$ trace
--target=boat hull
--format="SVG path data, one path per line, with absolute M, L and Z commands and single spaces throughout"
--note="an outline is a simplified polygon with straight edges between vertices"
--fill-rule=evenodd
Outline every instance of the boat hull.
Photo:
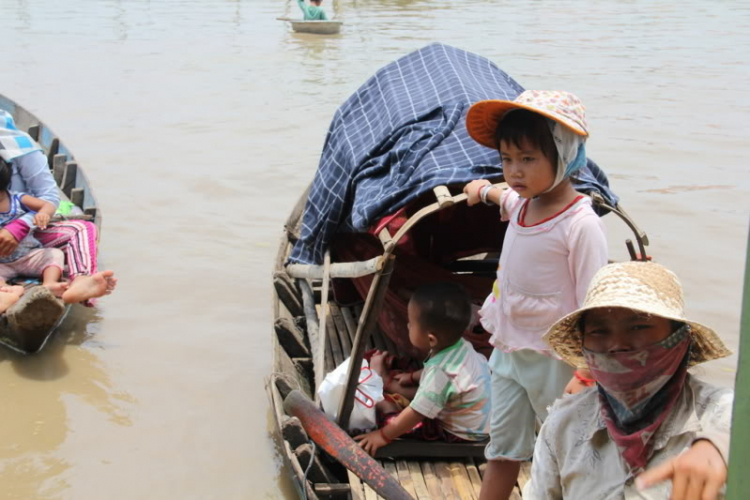
M 329 35 L 331 34 L 339 34 L 343 22 L 339 21 L 289 21 L 294 31 L 300 33 L 323 34 Z
M 95 224 L 100 235 L 101 215 L 92 189 L 84 172 L 71 152 L 52 130 L 26 109 L 7 97 L 0 95 L 0 109 L 7 111 L 13 116 L 17 129 L 26 131 L 42 148 L 60 190 L 61 200 L 70 200 L 81 209 L 82 214 L 64 217 L 68 219 L 87 220 Z M 41 287 L 38 278 L 16 282 L 26 288 L 26 292 L 19 301 L 11 306 L 4 314 L 0 314 L 0 343 L 16 351 L 26 354 L 34 353 L 41 350 L 64 318 L 70 307 L 55 297 L 45 288 Z M 58 215 L 52 221 L 61 220 Z

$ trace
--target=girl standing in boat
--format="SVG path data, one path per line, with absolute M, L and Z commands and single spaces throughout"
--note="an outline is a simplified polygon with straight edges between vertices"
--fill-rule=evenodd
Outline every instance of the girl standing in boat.
M 112 271 L 107 271 L 80 279 L 71 284 L 60 281 L 63 272 L 64 260 L 64 253 L 56 248 L 43 248 L 40 242 L 29 233 L 19 243 L 11 254 L 0 258 L 0 292 L 3 296 L 0 300 L 0 313 L 4 312 L 11 305 L 23 294 L 24 288 L 20 286 L 7 286 L 7 281 L 20 275 L 34 277 L 41 277 L 45 287 L 66 303 L 76 303 L 103 296 L 107 293 L 107 282 L 115 279 Z M 8 191 L 12 173 L 6 162 L 0 160 L 0 228 L 28 214 L 32 215 L 32 223 L 44 230 L 57 209 L 51 202 L 25 194 Z
M 323 0 L 310 0 L 311 5 L 307 6 L 304 0 L 297 0 L 299 7 L 302 11 L 304 16 L 304 20 L 308 21 L 324 21 L 328 20 L 325 12 L 320 6 Z
M 481 202 L 499 205 L 502 220 L 509 222 L 502 249 L 496 281 L 480 312 L 482 325 L 490 334 L 494 349 L 490 359 L 492 374 L 492 411 L 490 438 L 485 454 L 488 462 L 481 490 L 481 499 L 508 498 L 516 482 L 521 462 L 529 460 L 534 452 L 536 419 L 545 420 L 549 405 L 562 394 L 574 371 L 554 355 L 542 338 L 551 324 L 582 305 L 590 279 L 607 261 L 607 244 L 603 225 L 591 207 L 591 200 L 573 188 L 569 177 L 586 164 L 585 143 L 588 133 L 584 107 L 576 96 L 562 91 L 525 91 L 514 101 L 489 100 L 475 103 L 467 114 L 467 129 L 474 140 L 501 153 L 504 177 L 511 189 L 502 191 L 486 180 L 475 180 L 463 187 L 470 206 Z

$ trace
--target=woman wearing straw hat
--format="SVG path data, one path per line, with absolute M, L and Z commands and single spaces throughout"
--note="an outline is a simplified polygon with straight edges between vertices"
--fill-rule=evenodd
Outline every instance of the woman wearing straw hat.
M 731 354 L 712 329 L 684 317 L 682 288 L 676 276 L 659 264 L 648 262 L 629 262 L 607 265 L 594 276 L 582 307 L 555 323 L 544 338 L 558 355 L 573 366 L 589 368 L 597 386 L 560 400 L 553 406 L 536 443 L 531 479 L 523 498 L 607 498 L 712 499 L 718 497 L 726 478 L 733 391 L 713 386 L 692 377 L 686 370 L 695 365 Z

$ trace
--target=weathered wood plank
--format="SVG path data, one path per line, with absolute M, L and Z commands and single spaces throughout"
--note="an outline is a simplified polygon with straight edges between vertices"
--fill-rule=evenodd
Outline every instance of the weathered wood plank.
M 354 474 L 349 470 L 347 470 L 347 475 L 349 482 L 351 490 L 351 494 L 352 500 L 365 500 L 365 496 L 362 482 L 359 477 Z
M 458 497 L 462 500 L 476 500 L 465 465 L 461 462 L 450 462 L 449 465 L 454 484 L 458 493 Z
M 51 142 L 49 148 L 47 151 L 47 159 L 48 165 L 52 164 L 54 156 L 58 154 L 60 142 L 58 138 L 54 137 Z
M 327 328 L 328 342 L 331 346 L 331 350 L 335 366 L 340 365 L 344 359 L 343 353 L 338 336 L 338 333 L 331 314 L 328 314 L 326 319 L 327 323 Z
M 58 187 L 62 187 L 63 176 L 65 168 L 65 164 L 67 160 L 67 155 L 63 154 L 56 154 L 53 158 L 51 165 L 53 172 L 53 176 Z
M 299 370 L 297 366 L 283 349 L 278 345 L 276 352 L 276 357 L 279 362 L 281 372 L 294 378 L 294 380 L 302 391 L 309 396 L 311 395 L 311 389 L 309 381 L 307 378 L 305 373 Z
M 313 489 L 310 482 L 304 480 L 304 473 L 296 456 L 288 443 L 284 441 L 284 445 L 286 452 L 286 456 L 288 460 L 288 465 L 290 465 L 295 476 L 293 479 L 299 487 L 304 488 L 306 494 L 309 500 L 318 498 Z
M 413 498 L 417 499 L 417 495 L 416 491 L 407 462 L 404 460 L 397 460 L 396 465 L 399 481 L 404 488 Z
M 324 357 L 324 362 L 325 370 L 324 375 L 334 370 L 336 365 L 333 357 L 333 353 L 332 346 L 330 341 L 326 340 L 325 342 Z M 322 318 L 322 312 L 323 308 L 320 304 L 316 304 L 316 309 L 319 318 Z M 328 335 L 327 329 L 321 328 L 320 333 L 324 333 L 326 338 Z M 326 323 L 329 322 L 325 318 Z M 322 341 L 323 336 L 321 336 Z
M 345 322 L 341 310 L 337 304 L 331 302 L 329 303 L 330 313 L 335 325 L 342 352 L 344 358 L 348 358 L 351 353 L 351 339 Z
M 425 441 L 410 439 L 399 439 L 379 449 L 376 453 L 376 457 L 381 458 L 389 457 L 394 458 L 406 457 L 419 458 L 441 457 L 446 458 L 459 458 L 472 457 L 483 458 L 487 441 L 475 443 L 449 443 L 442 441 Z
M 40 126 L 38 125 L 33 125 L 28 128 L 27 132 L 31 138 L 35 141 L 39 141 Z
M 70 196 L 70 200 L 72 203 L 82 209 L 84 198 L 84 188 L 72 188 Z
M 349 484 L 339 483 L 315 483 L 313 488 L 317 495 L 323 498 L 330 499 L 348 499 L 351 491 Z
M 445 498 L 453 500 L 460 497 L 454 484 L 450 468 L 447 462 L 443 461 L 438 461 L 433 463 L 435 472 L 441 483 L 442 490 Z
M 436 473 L 432 462 L 428 461 L 423 461 L 421 464 L 422 471 L 424 479 L 432 500 L 441 500 L 444 498 L 442 490 L 441 482 Z
M 394 479 L 398 479 L 398 473 L 396 465 L 392 460 L 384 460 L 379 462 L 389 473 Z
M 283 414 L 281 426 L 282 437 L 289 442 L 291 447 L 295 449 L 304 444 L 309 442 L 309 438 L 300 421 L 297 417 L 290 417 Z
M 286 273 L 278 271 L 273 273 L 273 282 L 275 290 L 281 302 L 285 305 L 292 317 L 303 316 L 304 314 L 304 310 L 300 299 L 300 295 L 297 290 L 296 286 Z
M 363 482 L 362 484 L 363 486 L 365 500 L 380 500 L 380 498 L 377 494 L 368 484 Z
M 294 452 L 298 459 L 303 471 L 310 469 L 309 470 L 307 476 L 308 480 L 314 483 L 333 483 L 337 482 L 335 478 L 322 463 L 318 455 L 313 453 L 312 444 L 306 443 L 296 448 Z M 312 463 L 309 462 L 312 458 Z
M 531 478 L 531 462 L 523 462 L 520 469 L 518 479 L 517 481 L 519 489 L 522 491 L 525 485 Z
M 299 376 L 299 377 L 304 379 L 311 391 L 312 391 L 312 384 L 313 378 L 312 374 L 313 370 L 312 358 L 292 358 L 292 361 Z
M 310 357 L 310 351 L 305 343 L 305 334 L 290 317 L 281 317 L 275 321 L 274 327 L 279 343 L 285 350 L 290 357 Z
M 473 460 L 470 458 L 465 462 L 466 469 L 470 479 L 470 481 L 476 497 L 479 498 L 481 488 L 482 480 L 478 469 Z
M 416 500 L 429 500 L 431 499 L 419 462 L 410 459 L 407 464 L 416 493 Z
M 67 161 L 65 164 L 61 186 L 61 190 L 66 196 L 70 197 L 72 189 L 75 187 L 76 183 L 77 172 L 78 166 L 75 161 Z
M 522 500 L 522 497 L 520 491 L 516 485 L 511 492 L 510 497 L 509 495 L 509 500 Z
M 355 315 L 355 313 L 351 307 L 342 307 L 341 310 L 344 321 L 347 327 L 347 330 L 349 334 L 349 343 L 351 344 L 355 335 L 357 327 L 357 320 L 358 316 Z

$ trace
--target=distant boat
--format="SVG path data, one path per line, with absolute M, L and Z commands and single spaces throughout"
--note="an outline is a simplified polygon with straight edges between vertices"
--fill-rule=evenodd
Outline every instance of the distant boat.
M 295 32 L 319 34 L 338 34 L 344 21 L 320 21 L 316 20 L 314 21 L 298 20 L 285 17 L 277 17 L 278 20 L 289 22 Z

